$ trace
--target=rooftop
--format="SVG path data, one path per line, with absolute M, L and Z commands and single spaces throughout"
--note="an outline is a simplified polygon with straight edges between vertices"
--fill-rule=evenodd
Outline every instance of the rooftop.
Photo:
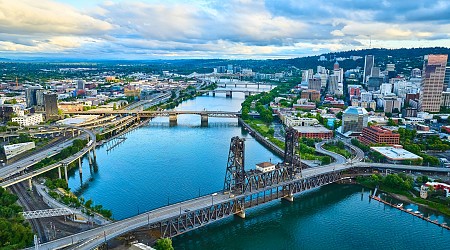
M 25 143 L 21 143 L 9 145 L 5 145 L 4 148 L 6 150 L 14 150 L 14 149 L 22 147 L 26 145 L 33 144 L 34 146 L 34 142 L 27 142 Z
M 350 114 L 361 115 L 368 114 L 367 110 L 365 108 L 361 107 L 359 107 L 351 106 L 347 108 L 344 112 L 344 114 Z
M 89 121 L 96 119 L 100 116 L 98 115 L 78 115 L 71 118 L 67 118 L 59 121 L 56 123 L 61 124 L 70 125 L 83 123 Z
M 258 167 L 265 168 L 274 166 L 276 164 L 274 164 L 270 162 L 264 162 L 256 164 Z
M 371 149 L 381 154 L 387 158 L 391 160 L 411 160 L 422 159 L 421 157 L 410 152 L 404 149 L 397 146 L 398 147 L 371 147 Z
M 313 126 L 296 126 L 292 127 L 298 132 L 303 133 L 327 133 L 332 132 L 332 131 L 328 129 L 321 125 L 317 125 Z

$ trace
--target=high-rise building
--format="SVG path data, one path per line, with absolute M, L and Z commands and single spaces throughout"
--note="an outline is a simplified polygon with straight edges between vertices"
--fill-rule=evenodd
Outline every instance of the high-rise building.
M 417 78 L 421 77 L 421 70 L 417 68 L 415 68 L 411 70 L 411 77 L 413 78 Z
M 327 93 L 332 95 L 339 94 L 337 93 L 338 89 L 338 81 L 339 77 L 336 75 L 331 75 L 330 77 L 329 75 L 327 86 L 328 86 L 327 91 Z
M 44 105 L 44 93 L 47 91 L 44 89 L 39 89 L 37 90 L 36 91 L 36 106 L 38 106 L 42 109 Z
M 444 85 L 444 90 L 447 90 L 445 89 L 450 88 L 450 62 L 448 62 L 445 72 Z
M 389 71 L 387 72 L 391 71 L 395 71 L 395 64 L 386 64 L 386 71 Z
M 26 89 L 25 94 L 27 107 L 32 107 L 37 105 L 37 100 L 36 96 L 37 90 L 42 89 L 40 86 L 31 86 Z
M 368 81 L 368 90 L 371 91 L 376 91 L 380 90 L 380 87 L 383 82 L 383 78 L 381 77 L 370 77 Z
M 419 111 L 437 112 L 440 110 L 440 106 L 444 83 L 445 72 L 448 58 L 448 55 L 441 54 L 439 55 L 432 55 L 425 56 L 421 86 L 419 102 Z
M 339 63 L 336 61 L 334 64 L 333 68 L 334 70 L 338 70 L 340 67 L 339 68 Z
M 77 83 L 77 89 L 80 90 L 84 90 L 85 88 L 85 84 L 87 83 L 83 80 L 78 80 Z
M 58 95 L 56 94 L 44 94 L 44 98 L 45 108 L 46 119 L 48 119 L 54 117 L 58 115 L 58 110 L 57 101 Z
M 374 66 L 374 56 L 372 55 L 366 55 L 365 58 L 364 70 L 363 77 L 363 82 L 365 83 L 367 82 L 369 77 L 372 76 L 372 70 Z
M 313 90 L 315 90 L 320 91 L 321 87 L 321 76 L 318 74 L 316 74 L 313 78 L 308 80 L 308 89 Z
M 373 67 L 372 69 L 372 73 L 370 77 L 379 77 L 380 75 L 380 67 Z
M 362 132 L 363 128 L 367 127 L 368 121 L 368 113 L 366 109 L 361 107 L 357 107 L 351 106 L 346 109 L 343 114 L 342 119 L 342 127 L 341 132 L 343 133 L 347 133 L 348 131 L 357 132 Z

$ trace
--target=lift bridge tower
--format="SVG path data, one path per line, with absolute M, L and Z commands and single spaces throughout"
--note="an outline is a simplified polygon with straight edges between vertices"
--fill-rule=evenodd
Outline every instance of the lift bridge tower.
M 231 139 L 228 159 L 225 178 L 224 187 L 224 191 L 242 193 L 244 189 L 245 181 L 245 173 L 244 164 L 245 160 L 244 156 L 245 152 L 245 143 L 244 145 L 245 140 L 236 136 Z
M 274 182 L 274 178 L 278 180 L 282 179 L 284 181 L 291 180 L 297 177 L 301 176 L 301 164 L 300 157 L 297 153 L 298 139 L 295 129 L 291 128 L 286 129 L 284 160 L 283 163 L 279 163 L 274 171 L 265 173 L 260 173 L 253 171 L 245 171 L 244 165 L 245 159 L 245 142 L 244 138 L 234 137 L 231 140 L 227 165 L 223 191 L 238 194 L 240 194 L 253 188 L 260 188 L 261 183 L 265 184 Z M 286 187 L 285 190 L 290 190 L 292 187 Z
M 287 167 L 288 173 L 291 179 L 296 175 L 294 174 L 301 174 L 302 167 L 301 163 L 301 159 L 300 155 L 295 152 L 299 145 L 297 133 L 295 129 L 291 127 L 290 127 L 286 129 L 285 142 L 284 161 L 284 165 Z

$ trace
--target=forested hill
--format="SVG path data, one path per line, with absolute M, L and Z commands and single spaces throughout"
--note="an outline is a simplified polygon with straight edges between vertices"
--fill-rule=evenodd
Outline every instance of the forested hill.
M 429 54 L 450 54 L 450 48 L 436 47 L 434 48 L 423 48 L 401 49 L 374 49 L 354 50 L 341 52 L 322 54 L 324 56 L 328 59 L 328 61 L 318 62 L 320 56 L 315 56 L 290 59 L 285 60 L 287 64 L 303 69 L 311 68 L 315 69 L 317 65 L 325 66 L 330 69 L 332 68 L 335 61 L 332 59 L 341 57 L 344 58 L 348 58 L 351 56 L 360 56 L 362 58 L 355 61 L 351 60 L 340 61 L 339 63 L 341 68 L 348 69 L 355 68 L 358 66 L 362 68 L 364 67 L 364 56 L 369 55 L 374 55 L 375 59 L 375 65 L 381 67 L 382 71 L 387 63 L 392 63 L 396 64 L 396 70 L 400 73 L 404 73 L 409 74 L 409 70 L 413 68 L 422 68 L 423 64 L 423 56 Z

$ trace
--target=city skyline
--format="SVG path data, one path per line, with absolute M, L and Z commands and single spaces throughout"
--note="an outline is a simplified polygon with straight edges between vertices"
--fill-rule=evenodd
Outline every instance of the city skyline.
M 292 58 L 346 50 L 371 48 L 398 48 L 450 46 L 450 3 L 445 1 L 383 1 L 379 2 L 363 1 L 329 1 L 325 4 L 318 5 L 290 0 L 277 1 L 273 0 L 261 1 L 245 0 L 219 1 L 131 1 L 44 0 L 37 2 L 26 0 L 0 2 L 0 53 L 7 58 L 45 57 L 49 58 L 110 59 L 166 59 L 189 58 L 224 58 L 237 59 Z

